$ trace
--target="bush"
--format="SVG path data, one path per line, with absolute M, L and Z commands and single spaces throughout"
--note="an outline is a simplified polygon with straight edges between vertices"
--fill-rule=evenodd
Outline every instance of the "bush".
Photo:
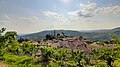
M 95 65 L 95 67 L 110 67 L 108 65 L 104 64 L 99 64 Z
M 22 66 L 26 67 L 30 65 L 34 65 L 35 61 L 33 58 L 26 56 L 20 56 L 8 54 L 4 54 L 3 59 L 4 57 L 5 63 L 6 63 L 11 66 L 11 65 L 15 65 Z

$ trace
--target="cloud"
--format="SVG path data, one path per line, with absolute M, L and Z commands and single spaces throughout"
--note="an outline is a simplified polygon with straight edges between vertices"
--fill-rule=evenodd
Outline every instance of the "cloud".
M 36 16 L 31 16 L 33 17 L 28 18 L 30 17 L 21 17 L 17 19 L 27 23 L 35 23 L 39 21 L 39 18 Z
M 6 15 L 4 15 L 4 17 L 6 20 L 10 20 L 11 19 L 10 16 Z
M 110 13 L 116 15 L 120 15 L 120 6 L 112 6 L 110 7 L 106 7 L 98 8 L 93 12 L 96 14 L 102 15 L 105 14 Z
M 1 16 L 0 21 L 0 26 L 2 26 L 10 23 L 11 21 L 10 22 L 11 18 L 9 15 L 5 14 L 6 15 Z
M 86 4 L 82 4 L 81 2 L 80 7 L 83 11 L 93 11 L 96 7 L 96 3 L 93 3 L 89 2 Z
M 63 16 L 57 13 L 49 11 L 47 11 L 43 12 L 44 15 L 52 18 L 60 18 L 58 19 L 65 18 Z
M 8 29 L 6 30 L 14 30 L 18 32 L 19 33 L 26 33 L 37 32 L 48 29 L 60 28 L 64 27 L 62 26 L 68 23 L 64 23 L 65 21 L 64 17 L 61 21 L 61 19 L 59 20 L 52 21 L 52 24 L 51 22 L 50 24 L 51 20 L 46 20 L 42 19 L 38 16 L 35 15 L 31 16 L 27 17 L 29 16 L 19 16 L 13 15 L 15 16 L 11 15 L 7 15 L 6 18 L 3 14 L 1 17 L 3 18 L 0 18 L 0 27 L 4 27 Z M 10 18 L 8 21 L 7 18 L 8 20 L 7 16 L 11 17 Z M 58 16 L 57 17 L 58 19 Z
M 96 3 L 89 2 L 86 4 L 80 4 L 80 10 L 77 10 L 72 12 L 68 12 L 68 15 L 72 16 L 81 17 L 87 18 L 92 17 L 96 15 L 101 15 L 110 13 L 114 15 L 120 15 L 120 6 L 115 5 L 117 6 L 105 7 L 97 7 Z
M 38 21 L 40 19 L 36 16 L 32 16 L 32 19 Z
M 40 17 L 34 16 L 27 17 L 25 16 L 17 16 L 13 15 L 15 16 L 11 15 L 13 16 L 9 15 L 3 15 L 1 19 L 0 17 L 0 27 L 6 27 L 8 31 L 9 30 L 15 30 L 19 33 L 26 33 L 34 31 L 35 33 L 35 31 L 43 29 L 45 26 L 46 29 L 46 26 L 44 25 L 46 25 L 45 21 L 44 23 L 42 23 L 43 21 L 38 18 Z
M 68 12 L 69 15 L 77 16 L 82 17 L 91 17 L 95 14 L 91 13 L 95 10 L 96 6 L 96 3 L 92 3 L 88 2 L 87 4 L 80 4 L 80 8 L 82 9 L 72 12 Z
M 72 12 L 68 12 L 68 14 L 72 16 L 83 17 L 92 17 L 93 15 L 91 12 L 79 10 L 78 11 Z

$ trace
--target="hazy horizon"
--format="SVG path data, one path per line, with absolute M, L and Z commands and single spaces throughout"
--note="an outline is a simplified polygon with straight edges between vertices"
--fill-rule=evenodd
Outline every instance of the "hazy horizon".
M 120 0 L 54 0 L 56 1 L 50 0 L 12 0 L 0 0 L 0 28 L 4 27 L 8 29 L 6 30 L 13 30 L 23 34 L 24 33 L 33 33 L 42 31 L 47 30 L 74 30 L 78 31 L 83 30 L 93 30 L 108 29 L 112 29 L 118 27 L 120 27 Z
M 97 29 L 85 30 L 80 30 L 68 29 L 48 29 L 39 31 L 31 32 L 21 33 L 17 33 L 21 35 L 27 34 L 31 34 L 41 32 L 46 31 L 50 31 L 57 30 L 55 31 L 60 30 L 69 30 L 73 31 L 86 32 L 98 31 L 105 30 L 111 30 L 119 27 L 112 27 L 114 28 L 104 29 Z M 10 30 L 8 31 L 13 31 L 11 30 Z M 15 31 L 15 30 L 14 29 L 14 31 Z

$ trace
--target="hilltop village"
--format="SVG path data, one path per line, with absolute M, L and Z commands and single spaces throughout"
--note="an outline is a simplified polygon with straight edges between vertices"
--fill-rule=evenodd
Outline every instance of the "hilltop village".
M 45 45 L 50 46 L 64 47 L 74 47 L 85 46 L 87 44 L 93 43 L 91 42 L 93 41 L 83 40 L 84 39 L 80 36 L 75 36 L 77 37 L 70 36 L 66 36 L 63 32 L 59 33 L 56 34 L 55 30 L 54 29 L 54 34 L 48 34 L 47 33 L 46 38 L 40 40 L 36 42 L 37 41 L 27 40 L 29 39 L 24 39 L 22 38 L 18 39 L 18 42 L 23 43 L 21 42 L 27 41 L 33 44 L 33 45 L 40 46 L 47 46 Z
M 26 41 L 29 42 L 35 46 L 54 46 L 66 48 L 73 48 L 82 50 L 91 51 L 93 49 L 100 48 L 104 48 L 105 43 L 100 43 L 102 42 L 96 41 L 92 41 L 84 39 L 82 36 L 75 36 L 77 37 L 73 36 L 68 36 L 63 33 L 65 32 L 57 33 L 56 32 L 54 29 L 53 33 L 55 34 L 48 34 L 47 33 L 46 38 L 36 41 L 25 39 L 22 38 L 18 39 L 18 43 L 19 41 L 21 46 L 22 46 L 22 42 Z M 106 46 L 109 46 L 113 48 L 117 48 L 113 46 L 115 45 L 110 45 L 111 44 L 115 44 L 111 41 L 107 42 L 106 43 L 106 44 L 110 44 Z M 94 44 L 93 43 L 101 45 L 99 46 L 91 46 L 88 44 Z

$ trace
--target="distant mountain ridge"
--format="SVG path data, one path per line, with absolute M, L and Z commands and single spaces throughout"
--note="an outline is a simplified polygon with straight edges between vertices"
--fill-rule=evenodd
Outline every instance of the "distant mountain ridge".
M 81 32 L 81 31 L 67 30 L 56 30 L 56 33 L 59 33 L 64 32 L 65 35 L 70 36 L 82 36 L 87 39 L 90 40 L 109 40 L 110 38 L 110 34 L 119 34 L 120 36 L 120 27 L 112 29 L 105 30 L 107 29 L 103 30 L 99 30 L 89 31 Z M 18 39 L 22 37 L 22 38 L 34 40 L 38 40 L 42 38 L 45 38 L 46 34 L 53 34 L 53 31 L 55 30 L 47 30 L 49 31 L 44 31 L 36 33 L 29 34 L 25 35 L 19 36 L 16 38 Z

